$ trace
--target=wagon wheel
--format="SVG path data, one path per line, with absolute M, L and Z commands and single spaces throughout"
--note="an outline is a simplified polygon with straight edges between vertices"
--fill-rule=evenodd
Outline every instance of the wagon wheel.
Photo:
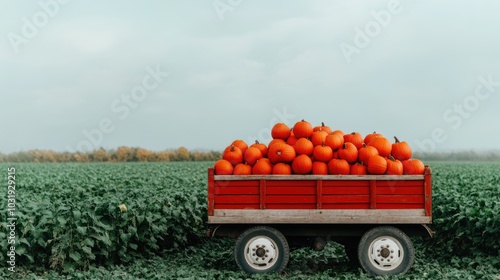
M 249 229 L 242 233 L 236 241 L 234 254 L 237 265 L 243 270 L 250 273 L 279 272 L 285 268 L 289 259 L 289 247 L 286 238 L 277 230 L 271 227 L 260 226 Z
M 368 273 L 372 275 L 393 275 L 406 273 L 410 268 L 414 261 L 414 250 L 412 242 L 404 232 L 394 227 L 386 226 L 374 228 L 366 232 L 361 239 L 358 248 L 358 255 L 359 261 L 363 269 Z

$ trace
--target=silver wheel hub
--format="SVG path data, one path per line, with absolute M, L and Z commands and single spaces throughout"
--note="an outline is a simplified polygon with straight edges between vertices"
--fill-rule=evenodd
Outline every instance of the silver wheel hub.
M 392 237 L 388 236 L 383 236 L 376 239 L 370 244 L 369 249 L 369 259 L 372 265 L 381 270 L 388 271 L 392 270 L 398 267 L 402 262 L 404 258 L 404 251 L 400 242 L 396 239 Z
M 279 252 L 276 244 L 272 240 L 265 236 L 256 236 L 248 241 L 245 245 L 245 259 L 248 264 L 253 268 L 259 270 L 264 270 L 275 264 L 279 256 Z

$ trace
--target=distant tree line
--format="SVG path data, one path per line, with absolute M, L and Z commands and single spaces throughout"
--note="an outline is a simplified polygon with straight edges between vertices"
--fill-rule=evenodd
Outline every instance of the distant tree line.
M 189 151 L 186 147 L 181 147 L 175 150 L 153 151 L 141 148 L 122 146 L 116 149 L 108 150 L 102 148 L 89 152 L 57 152 L 50 150 L 33 150 L 4 154 L 0 153 L 0 162 L 159 162 L 182 161 L 214 161 L 221 158 L 221 152 L 215 151 Z

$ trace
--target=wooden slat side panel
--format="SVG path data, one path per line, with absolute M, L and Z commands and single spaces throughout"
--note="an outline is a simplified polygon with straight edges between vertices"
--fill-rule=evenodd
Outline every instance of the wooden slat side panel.
M 272 180 L 268 180 L 267 183 L 267 187 L 271 189 L 272 188 L 291 188 L 289 189 L 296 188 L 305 187 L 314 188 L 316 185 L 316 180 L 308 180 L 294 181 L 288 180 L 280 181 Z
M 423 180 L 419 181 L 394 181 L 381 180 L 377 181 L 377 186 L 380 187 L 404 188 L 407 187 L 418 187 L 423 188 L 424 184 Z
M 352 210 L 359 209 L 370 209 L 370 207 L 369 203 L 347 203 L 349 204 L 341 203 L 337 203 L 333 204 L 323 204 L 322 209 L 354 209 Z
M 323 195 L 368 195 L 369 193 L 369 187 L 368 185 L 364 186 L 338 186 L 334 187 L 330 186 L 325 186 L 327 182 L 323 181 Z
M 430 217 L 432 217 L 432 182 L 431 174 L 432 176 L 432 171 L 430 167 L 426 166 L 426 168 L 424 174 L 424 186 L 425 192 L 424 196 L 425 198 L 425 207 L 426 215 Z
M 397 203 L 401 204 L 410 203 L 419 203 L 423 204 L 424 202 L 424 196 L 420 195 L 378 195 L 377 198 L 377 203 Z
M 245 204 L 256 203 L 260 203 L 260 197 L 257 195 L 246 195 L 230 196 L 223 195 L 219 196 L 215 196 L 215 205 L 220 204 L 234 204 L 236 205 L 241 204 L 241 205 Z
M 246 187 L 248 186 L 244 186 L 242 187 L 216 187 L 215 190 L 215 195 L 259 195 L 260 191 L 258 186 Z
M 223 181 L 240 180 L 256 180 L 279 181 L 284 181 L 288 180 L 293 181 L 299 181 L 303 180 L 308 181 L 322 180 L 329 181 L 359 181 L 382 180 L 393 180 L 397 181 L 406 180 L 423 180 L 425 175 L 397 175 L 399 176 L 391 175 L 324 175 L 257 175 L 215 175 L 214 179 L 217 181 L 219 180 Z
M 269 186 L 269 181 L 268 181 L 266 193 L 268 194 L 266 195 L 278 195 L 282 194 L 293 195 L 315 195 L 316 193 L 316 186 L 306 186 L 284 187 L 275 187 Z
M 209 167 L 208 172 L 208 176 L 207 193 L 207 197 L 208 201 L 207 202 L 207 206 L 208 216 L 210 216 L 214 215 L 214 204 L 215 190 L 214 173 L 214 169 Z
M 316 196 L 314 195 L 268 195 L 266 199 L 266 201 L 267 205 L 274 204 L 287 204 L 306 203 L 310 203 L 315 204 L 316 202 Z
M 324 195 L 322 199 L 322 203 L 324 204 L 335 203 L 341 203 L 345 204 L 354 203 L 370 203 L 370 196 L 368 195 L 347 195 L 343 196 L 339 195 L 336 196 Z
M 423 195 L 424 193 L 424 187 L 422 186 L 416 186 L 400 187 L 396 187 L 382 186 L 378 185 L 377 188 L 377 194 L 390 195 Z
M 276 203 L 270 204 L 269 202 L 266 206 L 267 209 L 288 209 L 292 210 L 297 209 L 316 209 L 316 204 L 314 203 L 296 203 L 292 204 L 288 203 Z
M 377 206 L 377 209 L 424 209 L 424 205 L 423 203 L 417 204 L 419 203 L 408 203 L 400 204 L 396 203 L 384 204 L 386 203 L 380 204 L 380 202 Z
M 260 209 L 260 203 L 239 204 L 227 204 L 221 203 L 215 205 L 215 211 L 227 209 L 244 210 L 249 209 L 253 209 L 257 210 Z
M 246 180 L 240 181 L 236 180 L 233 180 L 229 181 L 215 181 L 215 187 L 218 188 L 232 188 L 251 187 L 259 187 L 259 181 L 257 180 Z

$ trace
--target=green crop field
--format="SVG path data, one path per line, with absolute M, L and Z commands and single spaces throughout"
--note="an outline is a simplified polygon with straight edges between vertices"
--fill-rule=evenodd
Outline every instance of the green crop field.
M 288 267 L 280 275 L 248 275 L 238 270 L 233 257 L 233 240 L 206 238 L 206 173 L 212 162 L 183 163 L 15 164 L 15 201 L 15 272 L 9 271 L 9 237 L 13 234 L 7 220 L 10 211 L 0 211 L 1 278 L 24 279 L 273 279 L 370 279 L 361 269 L 350 265 L 341 245 L 330 243 L 322 253 L 300 248 L 292 252 Z M 416 261 L 409 273 L 393 279 L 500 279 L 500 163 L 430 163 L 433 170 L 433 211 L 435 238 L 414 238 Z M 8 165 L 1 164 L 4 192 L 0 199 L 3 209 L 8 209 Z

